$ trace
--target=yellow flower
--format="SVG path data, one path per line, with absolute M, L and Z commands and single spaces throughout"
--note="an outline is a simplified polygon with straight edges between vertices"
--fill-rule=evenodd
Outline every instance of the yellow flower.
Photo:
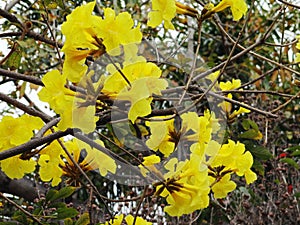
M 198 142 L 199 143 L 207 143 L 210 141 L 212 133 L 215 133 L 219 130 L 220 126 L 216 118 L 215 117 L 214 113 L 210 113 L 207 109 L 204 114 L 204 116 L 199 116 L 194 112 L 189 112 L 181 115 L 181 129 L 177 131 L 174 125 L 174 119 L 169 120 L 165 121 L 156 121 L 146 122 L 146 125 L 150 127 L 151 134 L 150 138 L 146 141 L 146 145 L 150 148 L 155 151 L 159 150 L 161 152 L 167 157 L 174 151 L 179 141 L 185 141 L 185 140 Z M 168 117 L 156 117 L 162 119 Z M 191 131 L 190 133 L 187 131 Z
M 42 79 L 44 86 L 38 94 L 40 100 L 45 101 L 43 102 L 48 102 L 52 109 L 54 109 L 57 113 L 61 113 L 66 110 L 69 106 L 73 104 L 74 98 L 74 97 L 76 93 L 65 87 L 66 83 L 66 76 L 61 74 L 58 70 L 52 70 L 44 75 Z
M 0 152 L 8 149 L 25 143 L 30 140 L 33 136 L 33 131 L 39 129 L 43 126 L 43 122 L 40 118 L 27 115 L 22 115 L 21 117 L 15 118 L 8 116 L 4 116 L 0 124 L 0 134 L 1 132 L 0 141 Z M 5 159 L 0 162 L 1 169 L 6 175 L 12 179 L 16 178 L 19 179 L 23 177 L 26 173 L 30 173 L 35 170 L 36 162 L 33 158 L 28 159 L 24 159 L 19 155 Z
M 216 183 L 216 179 L 210 176 L 210 183 L 214 185 L 212 185 L 212 190 L 214 194 L 214 197 L 218 199 L 221 198 L 225 198 L 228 194 L 230 192 L 236 189 L 236 183 L 230 180 L 230 174 L 226 174 L 217 182 Z
M 66 130 L 68 128 L 72 127 L 72 109 L 73 105 L 74 97 L 76 93 L 65 87 L 66 83 L 66 76 L 60 74 L 59 70 L 52 70 L 44 75 L 42 79 L 44 86 L 38 94 L 40 100 L 49 103 L 50 107 L 58 114 L 60 114 L 61 120 L 58 124 L 58 128 L 62 130 Z
M 1 161 L 1 169 L 9 178 L 14 179 L 14 178 L 19 179 L 23 177 L 26 173 L 30 173 L 34 171 L 35 170 L 36 162 L 31 158 L 28 160 L 21 160 L 19 156 L 15 156 Z
M 80 101 L 85 102 L 85 100 L 80 100 L 79 102 L 75 102 L 78 104 L 73 105 L 73 108 L 72 115 L 68 114 L 70 115 L 68 116 L 72 118 L 72 127 L 80 128 L 84 133 L 89 133 L 94 131 L 96 127 L 96 123 L 99 118 L 95 116 L 96 110 L 95 105 L 91 105 L 86 107 L 83 107 L 79 105 Z
M 40 156 L 39 161 L 40 171 L 39 169 L 40 179 L 43 181 L 47 182 L 51 181 L 51 185 L 53 186 L 57 186 L 61 181 L 61 176 L 62 178 L 63 173 L 62 169 L 59 166 L 60 161 L 59 159 L 59 155 L 57 155 L 57 158 L 50 158 L 49 155 L 44 154 Z
M 0 130 L 1 134 L 0 139 L 0 151 L 20 145 L 26 142 L 32 138 L 33 134 L 33 130 L 36 130 L 42 127 L 44 123 L 43 122 L 40 118 L 31 116 L 25 114 L 20 117 L 16 118 L 9 116 L 4 116 L 1 121 L 0 124 Z
M 198 117 L 196 113 L 192 112 L 185 114 L 182 115 L 182 117 L 183 121 L 187 121 L 187 127 L 193 130 L 195 134 L 189 135 L 188 140 L 196 141 L 200 143 L 208 143 L 211 139 L 211 135 L 219 130 L 220 126 L 217 119 L 215 117 L 214 113 L 209 113 L 211 112 L 207 110 L 204 112 L 204 116 L 200 116 Z
M 172 158 L 165 166 L 169 172 L 163 176 L 165 181 L 154 184 L 156 188 L 156 194 L 166 198 L 168 205 L 163 209 L 171 216 L 180 216 L 184 214 L 188 214 L 196 210 L 201 209 L 207 207 L 209 203 L 209 199 L 208 195 L 210 190 L 209 187 L 207 171 L 200 172 L 198 168 L 199 162 L 187 160 L 183 162 L 178 162 L 178 159 Z
M 122 90 L 117 97 L 118 100 L 127 100 L 131 102 L 131 106 L 129 111 L 128 113 L 128 117 L 133 123 L 140 115 L 140 117 L 149 115 L 151 112 L 151 107 L 150 105 L 152 101 L 152 94 L 159 95 L 161 95 L 161 90 L 162 90 L 166 89 L 167 85 L 168 85 L 166 80 L 155 77 L 143 77 L 145 78 L 140 78 L 132 82 L 131 87 L 129 90 L 125 89 Z
M 66 77 L 63 73 L 62 76 L 58 70 L 54 70 L 47 73 L 42 79 L 44 86 L 38 94 L 39 98 L 44 102 L 48 102 L 53 110 L 58 114 L 60 114 L 61 120 L 58 124 L 58 128 L 61 130 L 65 130 L 72 127 L 80 128 L 83 132 L 88 133 L 94 131 L 96 126 L 96 122 L 98 118 L 95 115 L 95 104 L 82 106 L 87 102 L 85 98 L 88 98 L 88 96 L 77 96 L 79 94 L 65 87 L 66 83 L 67 85 Z
M 296 47 L 299 51 L 300 49 L 300 36 L 295 37 L 299 40 L 298 41 L 296 45 Z M 300 62 L 300 53 L 296 53 L 296 57 L 295 62 L 298 63 Z
M 245 2 L 245 0 L 222 0 L 219 4 L 212 8 L 211 12 L 218 12 L 222 11 L 228 7 L 230 7 L 233 17 L 234 20 L 236 21 L 242 18 L 242 16 L 246 14 L 247 10 L 248 10 L 247 5 Z
M 245 145 L 239 142 L 235 143 L 234 141 L 230 140 L 228 140 L 228 144 L 223 144 L 218 153 L 211 164 L 212 167 L 220 167 L 224 166 L 225 167 L 223 171 L 227 170 L 228 171 L 234 172 L 239 176 L 243 176 L 247 173 L 247 176 L 245 176 L 247 184 L 248 183 L 250 183 L 256 180 L 256 175 L 251 171 L 251 167 L 253 163 L 253 158 L 250 152 L 248 151 L 245 152 Z
M 296 57 L 295 62 L 298 63 L 300 62 L 300 53 L 296 53 Z
M 118 215 L 113 218 L 115 219 L 112 219 L 108 222 L 106 222 L 103 224 L 100 225 L 121 225 L 123 220 L 124 216 L 123 214 L 119 215 Z
M 139 116 L 145 116 L 151 113 L 152 94 L 161 95 L 161 90 L 165 90 L 168 85 L 166 80 L 160 78 L 161 74 L 161 70 L 154 64 L 141 61 L 135 63 L 126 65 L 124 67 L 121 71 L 128 81 L 128 82 L 125 79 L 113 66 L 114 65 L 109 65 L 107 69 L 111 74 L 105 82 L 103 87 L 102 92 L 108 96 L 114 99 L 121 100 L 126 100 L 131 102 L 131 106 L 128 113 L 128 117 L 133 123 L 137 118 Z M 128 83 L 129 81 L 131 86 L 130 87 Z
M 90 55 L 94 57 L 97 57 L 103 54 L 105 50 L 97 35 L 96 29 L 95 28 L 99 23 L 102 19 L 100 17 L 92 15 L 92 12 L 95 6 L 96 2 L 92 2 L 85 5 L 77 7 L 71 14 L 67 16 L 67 20 L 62 26 L 62 33 L 66 36 L 66 41 L 63 46 L 62 50 L 65 54 L 64 68 L 64 72 L 69 80 L 76 83 L 79 82 L 82 76 L 86 72 L 87 68 L 85 64 L 86 57 Z
M 240 106 L 238 110 L 234 110 L 229 116 L 229 119 L 232 119 L 236 117 L 237 115 L 245 113 L 249 113 L 252 112 L 248 109 L 241 107 Z M 259 138 L 258 140 L 262 138 L 258 137 Z
M 152 0 L 152 10 L 148 15 L 149 19 L 147 25 L 154 28 L 155 27 L 156 27 L 162 23 L 163 20 L 164 22 L 164 27 L 167 29 L 175 29 L 171 21 L 175 16 L 176 14 L 176 9 L 175 0 Z
M 173 152 L 178 142 L 180 137 L 176 137 L 178 136 L 175 131 L 174 126 L 174 119 L 170 119 L 172 120 L 162 121 L 155 121 L 151 122 L 147 121 L 146 124 L 150 128 L 151 134 L 150 138 L 146 141 L 146 145 L 151 149 L 155 151 L 159 150 L 162 153 L 167 157 Z M 165 117 L 156 117 L 159 118 L 167 118 Z
M 142 38 L 142 34 L 139 27 L 133 28 L 134 23 L 131 16 L 128 12 L 123 12 L 116 16 L 114 10 L 110 8 L 106 8 L 104 11 L 104 18 L 97 26 L 97 33 L 99 37 L 103 39 L 103 43 L 105 47 L 107 52 L 112 55 L 116 55 L 119 54 L 119 45 L 127 45 L 133 43 L 139 43 Z
M 141 171 L 142 175 L 146 177 L 147 175 L 150 171 L 155 173 L 156 174 L 161 174 L 159 170 L 155 167 L 155 163 L 156 164 L 160 163 L 160 157 L 159 157 L 155 155 L 151 155 L 149 156 L 143 157 L 143 165 L 139 165 L 139 167 Z
M 237 79 L 232 79 L 232 81 L 222 82 L 220 82 L 220 87 L 222 91 L 226 91 L 236 89 L 241 86 L 241 80 Z
M 65 143 L 66 147 L 74 159 L 79 165 L 82 169 L 84 171 L 98 170 L 102 176 L 106 176 L 108 172 L 115 173 L 117 168 L 115 161 L 111 157 L 104 153 L 98 150 L 91 147 L 87 144 L 81 141 L 74 139 Z M 75 181 L 75 184 L 81 174 L 73 163 L 64 152 L 63 155 L 66 158 L 67 162 L 61 164 L 61 168 L 62 168 L 66 176 L 70 177 L 71 181 Z M 85 152 L 85 156 L 83 160 L 80 159 L 81 153 Z M 99 140 L 95 141 L 100 145 L 104 146 L 103 142 Z
M 151 222 L 147 222 L 147 221 L 140 217 L 136 217 L 136 220 L 134 224 L 137 225 L 152 225 L 152 223 Z M 127 223 L 127 225 L 133 225 L 134 219 L 135 218 L 131 215 L 127 215 L 125 219 L 125 220 Z
M 239 109 L 232 112 L 232 105 L 230 102 L 224 101 L 218 105 L 226 112 L 226 113 L 229 120 L 231 120 L 238 116 L 239 114 L 246 113 L 250 113 L 251 111 L 243 107 L 239 107 Z M 221 81 L 219 85 L 222 91 L 227 91 L 239 88 L 241 85 L 241 81 L 238 79 L 232 79 L 232 81 L 222 82 Z M 230 92 L 226 97 L 232 99 L 232 95 Z
M 133 28 L 134 23 L 129 13 L 123 12 L 116 16 L 114 11 L 109 8 L 104 9 L 104 19 L 98 16 L 92 15 L 96 2 L 95 1 L 76 8 L 71 14 L 67 16 L 67 21 L 62 26 L 62 32 L 66 37 L 66 41 L 62 50 L 65 54 L 65 60 L 63 70 L 69 80 L 73 82 L 78 83 L 87 70 L 87 66 L 85 64 L 86 56 L 92 56 L 93 58 L 97 58 L 107 52 L 112 55 L 116 55 L 120 53 L 119 45 L 126 45 L 132 43 L 139 43 L 142 38 L 142 34 L 139 29 L 139 27 Z
M 121 225 L 123 221 L 124 216 L 122 213 L 121 215 L 115 216 L 113 220 L 112 218 L 110 221 L 100 225 Z M 136 218 L 135 225 L 152 225 L 152 223 L 150 222 L 148 222 L 142 218 L 138 216 Z M 135 218 L 131 215 L 127 215 L 125 219 L 127 225 L 133 225 L 134 219 Z
M 63 174 L 63 170 L 61 169 L 60 164 L 64 164 L 61 158 L 62 153 L 63 155 L 63 150 L 58 141 L 53 141 L 50 145 L 46 146 L 40 153 L 40 158 L 38 159 L 38 163 L 40 167 L 39 172 L 41 180 L 47 182 L 51 181 L 51 186 L 56 186 L 61 182 L 61 178 Z
M 297 45 L 296 43 L 296 47 L 299 51 L 300 49 L 300 36 L 297 36 L 298 40 Z

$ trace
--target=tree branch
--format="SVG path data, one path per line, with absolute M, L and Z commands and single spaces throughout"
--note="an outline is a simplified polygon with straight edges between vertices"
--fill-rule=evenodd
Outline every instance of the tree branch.
M 38 184 L 32 183 L 34 182 L 26 178 L 18 179 L 19 180 L 13 179 L 8 178 L 0 169 L 0 192 L 5 193 L 11 194 L 25 199 L 27 201 L 32 201 L 37 198 L 39 197 L 38 193 L 45 193 L 46 189 L 42 186 Z
M 36 40 L 38 40 L 53 46 L 57 46 L 60 48 L 62 48 L 63 44 L 61 43 L 57 43 L 57 42 L 50 39 L 42 35 L 29 30 L 28 30 L 25 35 L 32 38 Z M 2 9 L 0 9 L 0 16 L 4 17 L 5 18 L 11 22 L 19 25 L 21 27 L 17 27 L 19 28 L 23 27 L 24 29 L 24 26 L 21 21 L 18 20 L 18 18 L 11 14 L 7 11 Z M 17 35 L 21 35 L 24 33 L 22 32 L 13 32 L 11 34 Z
M 34 116 L 41 118 L 44 122 L 49 122 L 52 118 L 46 114 L 37 110 L 34 109 L 16 100 L 15 99 L 8 96 L 6 94 L 0 93 L 0 100 L 4 101 L 9 104 L 10 104 L 22 110 L 28 114 Z
M 23 144 L 9 149 L 4 151 L 0 152 L 0 161 L 17 155 L 24 153 L 33 149 L 44 144 L 49 143 L 55 140 L 56 139 L 63 137 L 70 134 L 73 134 L 74 130 L 70 128 L 65 131 L 58 131 L 47 136 L 37 139 L 38 138 L 33 138 L 29 141 Z
M 29 82 L 40 86 L 44 86 L 44 85 L 41 80 L 42 79 L 36 78 L 38 77 L 30 76 L 26 75 L 15 72 L 10 71 L 3 69 L 0 68 L 0 75 L 12 78 L 17 80 L 21 80 Z

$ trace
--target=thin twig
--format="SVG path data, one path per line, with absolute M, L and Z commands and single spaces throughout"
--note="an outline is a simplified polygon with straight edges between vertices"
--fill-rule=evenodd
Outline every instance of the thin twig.
M 218 81 L 219 77 L 222 75 L 230 61 L 236 48 L 239 41 L 246 26 L 247 22 L 248 21 L 250 17 L 250 13 L 248 13 L 247 16 L 247 18 L 243 25 L 243 26 L 239 33 L 236 41 L 229 54 L 228 58 L 225 62 L 219 74 L 215 79 L 204 92 L 192 105 L 181 111 L 180 112 L 179 114 L 181 114 L 188 111 L 200 102 L 203 98 L 215 85 Z
M 44 14 L 42 14 L 42 16 L 46 24 L 48 29 L 50 32 L 52 38 L 55 43 L 55 46 L 56 52 L 58 55 L 59 61 L 61 65 L 62 67 L 63 65 L 63 61 L 60 54 L 60 49 L 59 51 L 58 45 L 56 41 L 56 39 L 52 30 L 48 22 L 48 18 L 47 20 Z M 48 11 L 45 5 L 44 6 L 44 1 L 43 4 L 46 11 L 48 17 Z
M 275 114 L 261 110 L 241 102 L 234 100 L 230 98 L 228 98 L 224 96 L 222 96 L 210 91 L 207 94 L 222 100 L 224 100 L 231 103 L 239 106 L 250 110 L 254 112 L 256 112 L 267 117 L 271 117 L 275 118 L 279 117 Z
M 137 207 L 136 210 L 134 218 L 133 223 L 132 225 L 135 225 L 136 224 L 136 220 L 138 215 L 139 208 L 140 209 L 145 197 L 148 190 L 148 186 L 149 187 L 147 184 L 144 188 L 143 195 L 142 195 Z
M 278 0 L 278 1 L 287 5 L 295 8 L 300 9 L 300 5 L 296 5 L 292 3 L 282 0 Z
M 56 118 L 52 120 L 47 123 L 39 130 L 35 136 L 35 138 L 39 138 L 43 137 L 45 133 L 59 122 L 61 118 L 59 117 L 60 118 Z
M 16 203 L 8 198 L 1 192 L 0 193 L 0 198 L 2 198 L 6 200 L 8 202 L 14 206 L 19 210 L 23 212 L 24 214 L 32 219 L 39 224 L 43 225 L 43 223 L 37 218 L 32 214 L 27 211 L 22 207 L 20 206 Z
M 113 214 L 110 211 L 108 206 L 104 200 L 103 196 L 101 195 L 96 187 L 87 175 L 82 169 L 69 152 L 65 146 L 59 138 L 57 138 L 57 140 L 60 145 L 68 157 L 72 162 L 73 164 L 80 172 L 91 186 L 94 191 L 101 200 L 104 205 L 104 206 L 106 210 L 109 214 L 111 218 L 113 218 Z M 53 129 L 52 131 L 54 131 Z
M 177 104 L 178 105 L 180 105 L 182 102 L 186 94 L 195 72 L 197 59 L 198 54 L 200 49 L 201 43 L 201 35 L 202 21 L 201 16 L 198 20 L 198 37 L 196 51 L 194 55 L 193 63 L 192 66 L 186 86 L 182 95 L 180 99 Z
M 39 117 L 45 122 L 49 122 L 52 118 L 46 114 L 42 112 L 32 108 L 18 101 L 13 98 L 12 98 L 5 94 L 1 93 L 0 94 L 0 100 L 1 100 L 18 108 L 22 110 L 28 114 L 34 116 Z
M 40 79 L 36 77 L 22 74 L 15 72 L 10 71 L 0 68 L 0 75 L 7 77 L 13 78 L 13 79 L 26 81 L 40 86 L 44 86 L 44 85 L 41 80 L 42 79 Z
M 297 98 L 298 98 L 299 94 L 300 96 L 300 90 L 298 93 L 293 96 L 288 100 L 284 103 L 279 106 L 271 111 L 273 113 L 274 113 L 280 110 L 290 103 L 292 101 Z

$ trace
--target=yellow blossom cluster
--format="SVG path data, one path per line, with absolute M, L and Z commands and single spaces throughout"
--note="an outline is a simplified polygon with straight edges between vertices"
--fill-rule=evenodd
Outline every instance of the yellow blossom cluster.
M 228 102 L 229 101 L 223 100 L 219 105 L 226 114 L 229 121 L 230 121 L 235 118 L 239 115 L 243 113 L 250 113 L 250 110 L 240 106 L 238 110 L 235 109 L 233 112 L 232 107 L 232 103 Z M 241 80 L 237 79 L 232 79 L 231 81 L 221 82 L 220 83 L 218 82 L 214 85 L 213 90 L 221 89 L 224 92 L 233 90 L 238 89 L 240 89 L 241 84 Z M 208 76 L 207 79 L 208 79 L 213 82 L 217 79 L 220 73 L 220 71 L 216 71 Z M 229 93 L 225 95 L 227 98 L 232 99 L 233 97 L 231 93 Z
M 16 118 L 9 116 L 4 116 L 0 124 L 0 129 L 1 133 L 0 140 L 0 152 L 1 152 L 14 147 L 25 143 L 31 139 L 34 135 L 34 131 L 39 129 L 43 126 L 43 122 L 40 118 L 31 116 L 25 114 L 20 117 Z M 8 177 L 12 178 L 16 178 L 18 179 L 23 177 L 26 173 L 30 173 L 34 171 L 36 165 L 36 161 L 29 157 L 28 160 L 24 155 L 22 160 L 22 155 L 17 155 L 4 160 L 0 161 L 1 169 Z
M 143 36 L 139 24 L 135 24 L 129 12 L 122 12 L 117 15 L 112 8 L 103 8 L 103 18 L 93 14 L 96 1 L 76 8 L 67 18 L 66 22 L 62 25 L 62 32 L 66 39 L 62 50 L 65 54 L 62 72 L 53 70 L 44 75 L 42 79 L 44 86 L 38 93 L 40 100 L 47 102 L 60 118 L 56 129 L 63 131 L 69 128 L 77 128 L 87 135 L 95 130 L 98 118 L 97 113 L 113 109 L 112 102 L 116 101 L 124 103 L 126 109 L 118 108 L 119 111 L 127 111 L 128 120 L 133 124 L 141 118 L 151 115 L 154 96 L 161 96 L 163 90 L 168 89 L 168 82 L 162 75 L 162 70 L 155 64 L 138 55 L 137 44 L 141 42 Z M 214 113 L 207 110 L 200 116 L 195 112 L 187 112 L 172 118 L 166 116 L 152 117 L 144 124 L 150 135 L 143 135 L 146 145 L 153 154 L 145 157 L 143 163 L 139 165 L 142 175 L 146 177 L 154 174 L 158 179 L 151 184 L 155 187 L 155 195 L 166 199 L 167 205 L 163 210 L 171 216 L 180 216 L 209 206 L 211 191 L 215 198 L 223 198 L 237 187 L 233 180 L 243 176 L 248 185 L 256 180 L 256 175 L 251 169 L 253 157 L 243 144 L 229 139 L 224 143 L 217 142 L 214 138 L 219 136 L 220 124 Z M 11 178 L 20 178 L 38 168 L 41 180 L 56 186 L 62 181 L 63 176 L 67 177 L 70 184 L 78 185 L 81 174 L 78 166 L 85 172 L 97 169 L 102 176 L 117 172 L 117 163 L 107 152 L 102 152 L 79 140 L 55 140 L 39 149 L 34 158 L 20 155 L 1 161 L 1 169 Z M 38 118 L 24 115 L 18 118 L 5 116 L 0 123 L 0 152 L 27 142 L 34 137 L 34 133 L 45 124 Z M 198 11 L 174 0 L 152 0 L 152 10 L 149 14 L 148 26 L 157 28 L 163 21 L 165 29 L 175 29 L 172 20 L 177 13 L 198 17 Z M 247 6 L 244 0 L 233 1 L 229 0 L 222 0 L 217 6 L 206 7 L 210 15 L 230 7 L 234 20 L 239 20 L 247 11 Z M 105 224 L 120 225 L 124 223 L 142 225 L 152 224 L 139 217 L 119 215 Z M 89 63 L 103 56 L 110 62 L 106 65 L 104 73 L 98 74 L 89 68 Z M 232 104 L 224 101 L 218 105 L 226 112 L 229 119 L 250 111 L 242 107 L 232 112 Z M 215 88 L 219 88 L 223 91 L 228 91 L 241 87 L 241 80 L 234 80 L 218 83 Z M 218 75 L 217 71 L 209 77 L 213 81 Z M 117 56 L 123 60 L 117 63 L 112 59 Z M 175 152 L 185 157 L 174 158 Z M 97 140 L 97 144 L 104 146 L 103 141 Z M 230 92 L 226 97 L 232 99 Z M 167 162 L 161 162 L 168 157 Z
M 157 169 L 161 162 L 159 157 L 154 155 L 145 157 L 143 162 L 143 166 L 140 166 L 143 175 L 147 177 L 150 171 L 161 179 L 153 184 L 156 188 L 156 195 L 166 198 L 168 205 L 163 210 L 172 216 L 180 216 L 184 214 L 188 214 L 196 210 L 206 208 L 209 204 L 209 193 L 213 192 L 215 198 L 224 198 L 230 192 L 236 188 L 236 184 L 231 178 L 232 173 L 238 176 L 245 176 L 246 183 L 249 184 L 256 180 L 256 175 L 251 169 L 253 162 L 253 158 L 250 152 L 245 150 L 244 144 L 233 141 L 229 139 L 227 144 L 221 144 L 211 138 L 215 135 L 217 135 L 220 129 L 220 125 L 214 115 L 206 110 L 203 116 L 199 116 L 195 113 L 191 112 L 182 115 L 182 121 L 181 128 L 176 134 L 173 120 L 163 122 L 160 129 L 158 129 L 159 122 L 153 121 L 148 123 L 152 134 L 146 144 L 155 151 L 159 151 L 167 157 L 171 154 L 171 158 L 164 163 L 164 167 L 167 171 L 164 175 Z M 176 150 L 182 155 L 188 153 L 185 149 L 184 153 L 182 148 L 175 147 L 180 143 L 185 146 L 189 145 L 189 156 L 184 161 L 180 161 L 176 158 L 172 157 L 172 153 Z
M 137 215 L 136 219 L 131 215 L 127 215 L 125 218 L 126 225 L 152 225 L 152 223 L 150 222 L 148 222 L 142 218 L 138 216 Z M 110 221 L 103 224 L 101 225 L 121 225 L 125 223 L 123 223 L 124 217 L 124 216 L 122 213 L 121 215 L 115 216 L 113 220 L 112 218 Z M 135 223 L 134 221 L 135 219 Z
M 53 186 L 57 185 L 61 182 L 61 178 L 63 175 L 69 178 L 70 182 L 72 182 L 75 186 L 79 185 L 79 178 L 81 173 L 73 162 L 63 150 L 62 146 L 57 142 L 59 141 L 54 141 L 40 152 L 40 157 L 38 161 L 40 168 L 39 172 L 40 174 L 41 180 L 47 182 L 51 181 Z M 116 169 L 116 164 L 114 160 L 108 155 L 92 147 L 84 142 L 74 139 L 63 143 L 66 148 L 76 163 L 78 163 L 81 169 L 85 172 L 94 170 L 98 170 L 102 176 L 106 176 L 107 172 L 115 173 Z M 97 143 L 104 147 L 103 141 L 98 140 Z M 80 160 L 80 156 L 84 156 L 84 158 Z
M 149 19 L 147 25 L 151 27 L 156 27 L 163 22 L 165 29 L 176 29 L 172 23 L 172 19 L 176 16 L 176 13 L 190 16 L 194 17 L 198 17 L 198 11 L 190 6 L 186 5 L 174 0 L 152 0 L 152 11 L 148 15 Z M 231 10 L 234 20 L 237 21 L 241 19 L 245 15 L 248 10 L 245 0 L 223 0 L 220 2 L 215 7 L 211 2 L 204 6 L 205 14 L 201 18 L 207 18 L 214 13 L 222 11 L 229 7 Z

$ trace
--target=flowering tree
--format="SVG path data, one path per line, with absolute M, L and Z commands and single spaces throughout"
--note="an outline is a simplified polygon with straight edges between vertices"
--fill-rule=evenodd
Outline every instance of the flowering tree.
M 0 200 L 1 220 L 24 224 L 153 224 L 194 224 L 229 222 L 246 224 L 283 223 L 298 223 L 300 218 L 282 217 L 281 212 L 299 215 L 299 123 L 299 108 L 296 103 L 299 96 L 298 68 L 300 43 L 297 39 L 299 6 L 285 1 L 258 1 L 232 0 L 212 1 L 116 1 L 84 2 L 80 1 L 40 0 L 36 1 L 11 1 L 0 12 L 3 18 L 1 38 L 7 41 L 11 51 L 2 56 L 0 74 L 1 121 L 0 154 L 1 177 Z

